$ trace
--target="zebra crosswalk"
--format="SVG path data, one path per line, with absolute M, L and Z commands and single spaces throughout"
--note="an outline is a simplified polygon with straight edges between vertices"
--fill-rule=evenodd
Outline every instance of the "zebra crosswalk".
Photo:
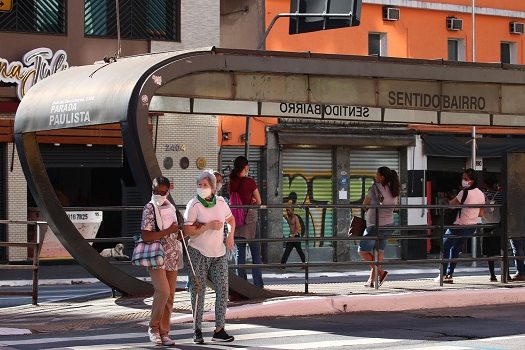
M 291 349 L 365 349 L 442 350 L 472 350 L 481 348 L 477 342 L 490 343 L 491 349 L 498 349 L 497 344 L 510 340 L 525 340 L 525 335 L 519 335 L 463 341 L 455 341 L 441 342 L 398 338 L 378 337 L 378 333 L 369 332 L 375 336 L 358 336 L 337 334 L 327 331 L 307 329 L 286 329 L 248 323 L 229 324 L 226 331 L 235 336 L 235 343 L 211 343 L 210 338 L 213 328 L 209 322 L 203 330 L 207 344 L 201 345 L 193 344 L 192 339 L 193 331 L 191 325 L 175 326 L 169 335 L 177 342 L 175 348 L 183 349 L 187 347 L 194 349 L 202 348 L 246 350 Z M 8 339 L 0 338 L 0 348 L 5 347 L 9 349 L 77 350 L 145 349 L 152 348 L 152 344 L 148 340 L 145 329 L 139 332 L 118 332 L 118 329 L 107 329 L 103 331 L 93 332 L 68 336 L 44 335 L 26 336 Z

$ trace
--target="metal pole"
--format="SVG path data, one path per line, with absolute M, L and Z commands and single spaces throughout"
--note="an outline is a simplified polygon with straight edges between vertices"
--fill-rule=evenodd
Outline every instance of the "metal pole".
M 475 0 L 472 0 L 472 14 L 471 12 L 472 18 L 472 62 L 474 62 L 476 61 L 476 57 L 475 38 Z
M 476 169 L 476 128 L 474 125 L 472 128 L 472 160 L 471 165 L 472 163 L 472 169 Z M 478 239 L 477 237 L 472 237 L 472 257 L 475 258 L 477 257 Z M 477 262 L 473 260 L 472 265 L 473 267 L 477 267 Z
M 284 17 L 295 18 L 306 17 L 304 18 L 311 17 L 319 17 L 328 18 L 326 17 L 335 18 L 345 18 L 352 19 L 352 12 L 345 14 L 340 14 L 314 13 L 299 13 L 282 13 L 278 14 L 273 18 L 268 27 L 265 31 L 262 38 L 257 47 L 257 50 L 261 50 L 266 47 L 266 39 L 274 25 L 277 19 Z
M 249 156 L 250 138 L 250 127 L 251 117 L 247 116 L 246 119 L 245 139 L 245 156 L 248 161 L 249 161 Z
M 38 282 L 39 254 L 40 248 L 39 250 L 40 242 L 40 226 L 38 223 L 36 226 L 36 237 L 35 244 L 33 247 L 33 256 L 32 291 L 32 304 L 37 306 L 38 302 Z
M 309 271 L 308 269 L 309 255 L 309 209 L 308 207 L 305 208 L 306 218 L 305 224 L 306 244 L 306 251 L 307 255 L 306 256 L 307 260 L 307 264 L 305 270 L 305 294 L 309 294 Z

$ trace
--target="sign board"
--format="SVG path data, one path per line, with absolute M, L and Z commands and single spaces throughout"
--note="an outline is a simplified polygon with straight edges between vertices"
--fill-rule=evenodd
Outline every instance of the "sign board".
M 12 5 L 13 0 L 0 0 L 0 12 L 10 12 L 12 9 L 13 3 Z
M 289 34 L 297 34 L 316 31 L 356 26 L 360 25 L 360 20 L 362 0 L 291 0 L 290 5 L 290 13 L 309 14 L 352 14 L 352 16 L 347 18 L 325 16 L 323 17 L 290 17 Z
M 54 53 L 48 48 L 38 48 L 28 52 L 23 56 L 22 61 L 16 61 L 10 62 L 0 57 L 0 82 L 9 83 L 13 83 L 17 85 L 17 94 L 20 101 L 27 91 L 35 84 L 41 80 L 57 72 L 70 68 L 67 59 L 67 55 L 65 51 L 59 50 Z M 6 0 L 0 0 L 1 2 Z
M 72 222 L 85 239 L 91 239 L 95 238 L 103 218 L 103 211 L 67 211 L 66 213 Z M 70 259 L 71 256 L 58 240 L 49 227 L 45 235 L 40 256 L 41 259 Z

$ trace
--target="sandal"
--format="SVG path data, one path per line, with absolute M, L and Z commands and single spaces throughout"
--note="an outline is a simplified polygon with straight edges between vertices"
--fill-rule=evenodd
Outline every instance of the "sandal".
M 384 270 L 382 275 L 380 276 L 379 281 L 379 286 L 383 286 L 382 285 L 388 274 L 388 273 L 389 272 Z
M 370 280 L 368 280 L 364 285 L 364 287 L 374 288 L 374 282 Z

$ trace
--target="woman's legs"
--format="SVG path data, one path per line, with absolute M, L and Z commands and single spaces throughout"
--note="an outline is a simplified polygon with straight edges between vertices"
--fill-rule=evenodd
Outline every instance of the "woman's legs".
M 204 307 L 204 302 L 206 285 L 206 281 L 209 269 L 211 258 L 208 258 L 201 254 L 196 248 L 188 247 L 189 258 L 191 259 L 195 270 L 195 276 L 190 273 L 190 284 L 189 284 L 191 295 L 191 301 L 195 324 L 194 325 L 195 329 L 201 329 Z
M 252 242 L 250 243 L 249 244 L 250 250 L 252 257 L 252 264 L 262 264 L 261 248 L 260 243 L 256 242 Z M 257 267 L 253 267 L 255 268 L 252 268 L 252 276 L 254 285 L 259 286 L 257 287 L 263 288 L 264 286 L 261 269 Z
M 239 238 L 237 237 L 234 239 L 238 242 L 236 243 L 237 249 L 237 263 L 240 264 L 245 264 L 246 262 L 246 243 L 245 243 L 243 238 Z M 237 276 L 241 278 L 247 280 L 246 270 L 243 268 L 238 268 L 237 271 Z
M 154 289 L 153 301 L 151 314 L 151 318 L 149 324 L 152 333 L 156 333 L 164 335 L 168 333 L 163 334 L 160 332 L 165 330 L 162 324 L 161 326 L 168 301 L 170 299 L 170 285 L 167 273 L 164 269 L 150 269 L 149 271 Z M 169 318 L 168 320 L 168 331 L 169 333 Z M 173 303 L 173 296 L 171 296 L 171 299 Z
M 177 279 L 178 271 L 166 271 L 166 275 L 169 286 L 169 295 L 165 305 L 164 311 L 161 320 L 159 329 L 161 336 L 168 336 L 170 329 L 170 320 L 173 308 L 174 296 L 176 289 L 176 283 Z
M 216 332 L 225 326 L 225 317 L 227 308 L 228 294 L 228 271 L 227 260 L 226 256 L 216 258 L 212 258 L 209 270 L 208 271 L 208 278 L 211 282 L 214 288 L 216 294 L 215 311 Z

